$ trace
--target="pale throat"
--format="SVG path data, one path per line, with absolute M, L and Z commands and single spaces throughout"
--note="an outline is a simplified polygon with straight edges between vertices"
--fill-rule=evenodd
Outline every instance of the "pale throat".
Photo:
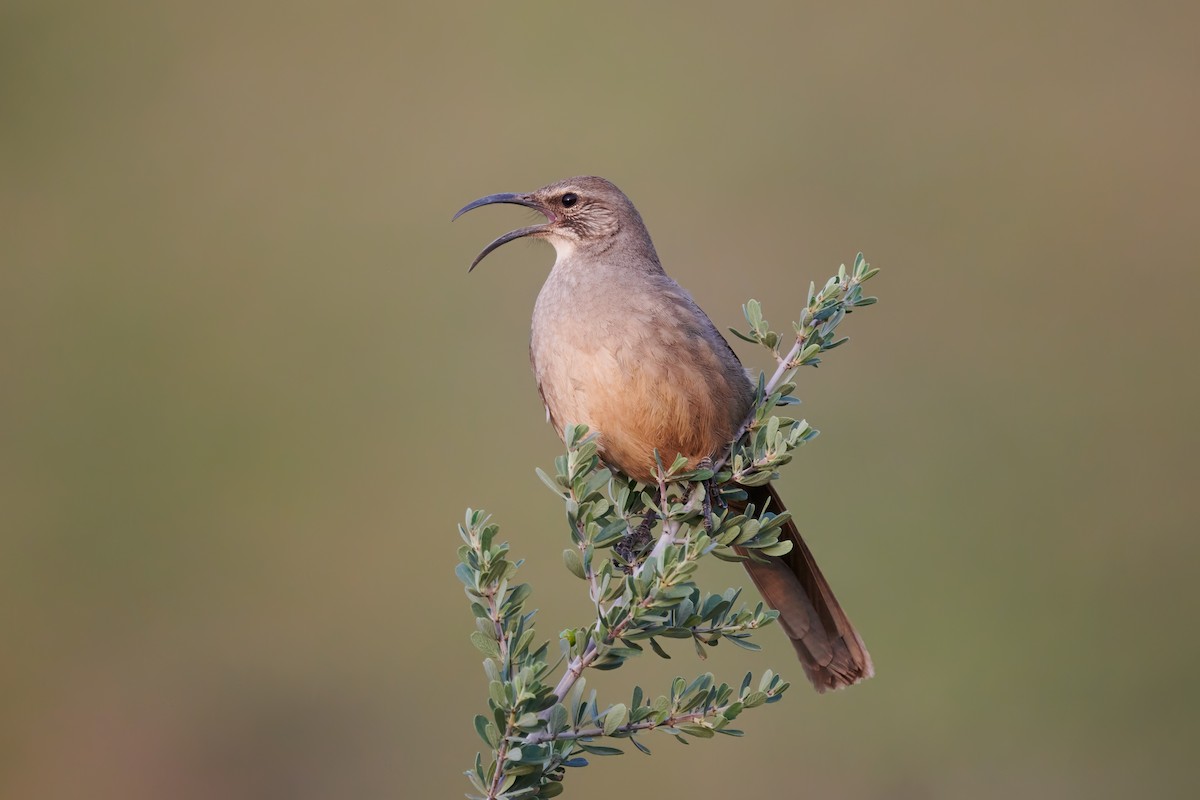
M 571 258 L 574 254 L 576 250 L 576 245 L 575 241 L 565 236 L 557 235 L 551 235 L 546 237 L 555 249 L 556 253 L 556 264 L 563 262 Z

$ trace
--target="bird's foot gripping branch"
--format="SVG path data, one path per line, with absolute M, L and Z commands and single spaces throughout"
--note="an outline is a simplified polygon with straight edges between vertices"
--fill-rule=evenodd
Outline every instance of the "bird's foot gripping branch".
M 556 459 L 555 474 L 537 473 L 564 503 L 571 539 L 563 557 L 567 568 L 584 584 L 595 615 L 589 624 L 561 632 L 557 648 L 535 640 L 532 611 L 525 610 L 531 587 L 514 580 L 520 562 L 509 560 L 509 545 L 497 540 L 498 529 L 482 511 L 467 511 L 456 573 L 465 585 L 477 626 L 470 639 L 485 656 L 489 713 L 475 717 L 475 729 L 492 753 L 486 762 L 480 754 L 467 774 L 477 799 L 500 800 L 553 797 L 561 793 L 565 769 L 587 765 L 587 756 L 617 755 L 625 743 L 649 755 L 646 739 L 656 730 L 681 740 L 742 734 L 731 725 L 743 711 L 777 701 L 790 684 L 768 669 L 756 680 L 751 672 L 736 684 L 718 683 L 709 672 L 691 680 L 676 678 L 664 694 L 652 697 L 637 686 L 628 701 L 600 706 L 595 691 L 586 689 L 586 671 L 617 669 L 648 648 L 665 659 L 665 640 L 690 640 L 699 658 L 723 641 L 747 650 L 759 650 L 750 636 L 779 617 L 770 607 L 739 603 L 740 589 L 707 594 L 692 580 L 700 559 L 709 555 L 728 560 L 765 559 L 786 555 L 794 545 L 780 534 L 790 514 L 744 505 L 744 486 L 759 486 L 773 479 L 795 450 L 818 433 L 803 421 L 773 415 L 774 408 L 792 403 L 793 378 L 799 367 L 819 364 L 818 354 L 844 343 L 833 334 L 848 312 L 875 301 L 861 294 L 861 284 L 875 274 L 860 254 L 851 270 L 842 267 L 819 292 L 813 287 L 790 346 L 767 325 L 755 300 L 744 306 L 750 331 L 736 335 L 769 348 L 778 362 L 773 376 L 760 378 L 756 405 L 728 453 L 703 468 L 687 472 L 685 459 L 657 466 L 657 486 L 645 487 L 603 466 L 595 438 L 581 425 L 566 431 L 567 453 Z M 730 502 L 706 503 L 706 492 L 715 492 Z M 640 535 L 646 546 L 630 546 L 630 537 Z

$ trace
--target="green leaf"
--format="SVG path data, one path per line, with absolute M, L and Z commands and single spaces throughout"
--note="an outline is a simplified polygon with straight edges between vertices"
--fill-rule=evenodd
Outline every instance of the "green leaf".
M 493 681 L 489 683 L 489 697 L 497 709 L 507 709 L 509 705 L 508 697 L 504 683 L 497 681 Z
M 459 580 L 469 589 L 476 587 L 476 577 L 477 573 L 466 564 L 460 564 L 455 567 L 455 573 Z
M 728 330 L 738 338 L 743 340 L 747 342 L 756 344 L 758 343 L 756 339 L 746 335 L 734 328 L 730 327 Z
M 754 652 L 761 651 L 761 646 L 754 642 L 739 636 L 725 636 L 724 640 L 739 648 Z
M 603 756 L 622 755 L 623 751 L 614 747 L 603 746 L 585 743 L 581 741 L 577 743 L 579 747 L 590 754 Z
M 793 547 L 793 543 L 789 540 L 783 540 L 769 546 L 758 548 L 758 552 L 771 556 L 779 557 L 784 555 L 791 551 Z
M 520 748 L 522 752 L 520 758 L 515 760 L 528 764 L 536 764 L 546 759 L 549 754 L 549 749 L 547 745 L 536 745 L 522 744 Z
M 510 589 L 508 596 L 504 599 L 504 603 L 515 606 L 524 602 L 532 593 L 532 589 L 529 584 L 520 584 Z
M 552 733 L 557 733 L 565 729 L 568 724 L 568 713 L 565 707 L 560 703 L 556 703 L 551 709 L 548 719 L 547 726 L 548 730 Z
M 535 472 L 544 484 L 560 497 L 564 497 L 564 487 L 558 483 L 558 481 L 551 477 L 544 471 L 540 468 L 535 468 Z
M 629 715 L 628 708 L 623 704 L 616 704 L 609 709 L 604 718 L 603 731 L 606 736 L 611 736 L 615 730 L 626 723 Z
M 578 550 L 569 548 L 563 551 L 563 556 L 564 562 L 568 570 L 578 578 L 582 579 L 586 579 L 586 575 L 583 564 L 582 559 Z
M 470 639 L 471 643 L 479 650 L 486 655 L 492 657 L 498 657 L 500 654 L 499 644 L 494 638 L 480 631 L 471 632 Z
M 751 299 L 743 306 L 743 312 L 752 330 L 757 331 L 763 322 L 762 312 L 760 303 L 757 300 Z
M 695 724 L 682 724 L 677 727 L 685 733 L 698 738 L 713 738 L 715 734 L 713 729 L 706 726 Z
M 588 429 L 587 425 L 577 424 L 572 424 L 564 432 L 564 439 L 568 450 L 577 449 L 582 439 L 587 435 Z
M 479 736 L 489 748 L 494 749 L 498 747 L 500 738 L 498 732 L 486 717 L 482 715 L 476 715 L 474 719 L 475 728 Z

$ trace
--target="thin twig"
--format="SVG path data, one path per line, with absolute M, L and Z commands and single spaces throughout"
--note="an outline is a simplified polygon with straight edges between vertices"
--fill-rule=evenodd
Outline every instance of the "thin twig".
M 508 754 L 510 739 L 515 733 L 515 724 L 516 718 L 512 710 L 509 711 L 505 732 L 497 749 L 497 755 L 495 765 L 495 771 L 487 795 L 488 800 L 493 800 L 501 794 L 500 789 L 505 775 L 504 764 Z
M 779 364 L 771 377 L 764 385 L 763 400 L 769 398 L 782 384 L 790 381 L 799 365 L 794 363 L 807 344 L 810 337 L 817 327 L 816 315 L 814 313 L 796 338 L 794 345 L 788 352 L 787 356 L 781 359 L 776 355 Z M 712 468 L 717 473 L 728 461 L 737 444 L 752 426 L 757 416 L 757 406 L 752 408 L 723 454 L 715 461 Z M 861 285 L 862 281 L 852 276 L 845 284 L 837 283 L 838 292 L 843 298 L 851 292 L 855 286 Z M 823 290 L 814 296 L 809 308 L 818 307 L 824 301 Z

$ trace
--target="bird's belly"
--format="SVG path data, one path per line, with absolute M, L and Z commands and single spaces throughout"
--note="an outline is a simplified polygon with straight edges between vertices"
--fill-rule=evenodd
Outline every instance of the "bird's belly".
M 600 452 L 607 463 L 638 480 L 650 482 L 657 452 L 667 466 L 680 454 L 693 463 L 713 455 L 728 442 L 746 410 L 738 392 L 731 391 L 724 376 L 711 367 L 718 360 L 706 350 L 707 342 L 659 342 L 650 337 L 630 336 L 628 330 L 619 336 L 587 335 L 571 335 L 561 328 L 551 337 L 534 336 L 530 355 L 549 417 L 561 437 L 566 425 L 584 424 L 599 435 Z

